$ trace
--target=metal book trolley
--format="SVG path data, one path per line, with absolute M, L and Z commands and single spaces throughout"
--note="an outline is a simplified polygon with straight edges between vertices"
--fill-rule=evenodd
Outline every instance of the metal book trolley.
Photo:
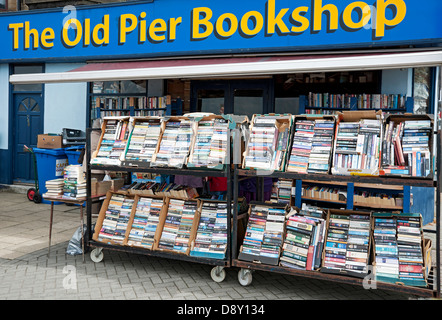
M 436 164 L 431 178 L 409 177 L 375 176 L 341 175 L 319 174 L 305 174 L 292 172 L 270 171 L 266 174 L 263 170 L 259 171 L 241 168 L 235 165 L 233 173 L 233 202 L 236 203 L 238 196 L 238 180 L 244 177 L 252 177 L 257 179 L 258 199 L 263 204 L 264 195 L 263 178 L 277 178 L 295 180 L 297 195 L 303 180 L 311 180 L 319 182 L 328 182 L 332 180 L 338 183 L 352 185 L 359 183 L 378 184 L 393 186 L 404 186 L 404 190 L 412 186 L 434 188 L 436 189 L 435 213 L 436 225 L 435 230 L 423 228 L 424 234 L 435 234 L 436 242 L 434 244 L 436 260 L 429 268 L 426 287 L 410 286 L 400 282 L 392 283 L 380 281 L 376 281 L 376 289 L 387 290 L 424 297 L 440 297 L 440 208 L 441 176 L 440 171 L 441 155 L 441 131 L 433 131 L 436 148 Z M 232 266 L 240 268 L 238 272 L 238 281 L 242 286 L 251 285 L 254 271 L 263 271 L 323 280 L 362 286 L 367 285 L 366 280 L 360 277 L 349 276 L 348 274 L 330 273 L 321 272 L 317 270 L 304 270 L 275 265 L 266 264 L 258 259 L 247 261 L 239 259 L 239 247 L 238 238 L 232 237 Z M 233 206 L 233 235 L 237 235 L 238 222 L 242 217 L 238 213 L 236 206 Z
M 97 263 L 103 260 L 104 256 L 103 249 L 162 258 L 179 260 L 205 264 L 213 266 L 210 274 L 212 279 L 217 282 L 223 281 L 226 275 L 224 268 L 231 266 L 231 232 L 227 232 L 227 244 L 224 259 L 217 255 L 212 256 L 203 254 L 194 255 L 188 254 L 182 254 L 165 250 L 150 250 L 140 247 L 101 242 L 94 240 L 92 236 L 94 232 L 92 224 L 91 170 L 99 170 L 123 172 L 151 173 L 160 174 L 163 176 L 184 175 L 199 177 L 226 177 L 229 186 L 232 182 L 232 170 L 230 165 L 226 164 L 220 169 L 216 170 L 202 167 L 194 168 L 182 168 L 138 166 L 120 165 L 112 165 L 90 164 L 91 160 L 90 138 L 92 130 L 101 130 L 97 129 L 87 128 L 87 134 L 86 153 L 87 173 L 86 177 L 87 181 L 87 230 L 88 238 L 86 242 L 86 249 L 91 248 L 90 256 L 92 261 Z M 227 210 L 227 230 L 231 230 L 232 226 L 231 218 L 232 206 L 232 188 L 227 188 L 226 200 Z M 227 142 L 227 160 L 230 156 L 230 144 Z M 227 130 L 227 141 L 230 141 L 230 130 Z M 210 201 L 203 199 L 201 201 Z

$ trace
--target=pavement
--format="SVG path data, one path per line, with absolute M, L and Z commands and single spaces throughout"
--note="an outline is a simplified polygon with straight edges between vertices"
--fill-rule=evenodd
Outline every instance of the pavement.
M 362 287 L 332 282 L 259 271 L 254 271 L 252 283 L 247 288 L 238 284 L 238 268 L 226 268 L 226 279 L 219 283 L 212 281 L 210 274 L 212 267 L 207 265 L 127 253 L 104 249 L 104 259 L 98 263 L 93 262 L 87 253 L 83 262 L 81 255 L 68 255 L 66 251 L 68 243 L 80 224 L 79 206 L 54 205 L 53 231 L 50 256 L 48 258 L 48 242 L 50 205 L 42 203 L 38 204 L 28 201 L 25 194 L 7 191 L 2 191 L 0 197 L 0 300 L 187 300 L 219 300 L 223 301 L 244 300 L 302 300 L 421 300 L 421 298 L 390 291 L 378 290 L 367 290 Z

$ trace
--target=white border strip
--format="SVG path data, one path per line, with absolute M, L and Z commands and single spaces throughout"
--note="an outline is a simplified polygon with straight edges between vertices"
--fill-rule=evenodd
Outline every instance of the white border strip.
M 128 69 L 114 70 L 80 71 L 53 73 L 19 74 L 10 76 L 10 83 L 17 84 L 81 82 L 127 80 L 171 79 L 182 78 L 207 78 L 249 76 L 259 76 L 277 74 L 340 71 L 368 70 L 433 66 L 442 65 L 442 51 L 430 51 L 428 52 L 399 53 L 391 54 L 367 55 L 341 57 L 298 59 L 278 61 L 236 63 L 215 64 L 171 67 L 163 67 Z

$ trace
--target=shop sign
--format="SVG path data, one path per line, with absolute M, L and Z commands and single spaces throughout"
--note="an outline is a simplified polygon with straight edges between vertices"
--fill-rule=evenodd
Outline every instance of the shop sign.
M 0 51 L 0 61 L 41 59 L 64 60 L 81 60 L 110 57 L 115 58 L 191 55 L 218 53 L 245 53 L 291 51 L 400 45 L 432 45 L 440 43 L 442 38 L 442 23 L 438 16 L 442 9 L 442 0 L 367 0 L 363 1 L 345 0 L 265 0 L 221 1 L 199 0 L 188 1 L 178 0 L 152 0 L 103 5 L 70 7 L 43 11 L 39 10 L 5 14 L 0 15 L 0 25 L 2 44 Z

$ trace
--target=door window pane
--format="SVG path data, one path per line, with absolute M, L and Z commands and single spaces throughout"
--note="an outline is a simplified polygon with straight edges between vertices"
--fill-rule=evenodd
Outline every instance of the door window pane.
M 224 90 L 219 90 L 213 89 L 215 90 L 198 90 L 197 105 L 197 111 L 204 112 L 218 114 L 224 114 Z
M 264 114 L 263 101 L 264 103 L 263 96 L 263 90 L 257 89 L 239 89 L 234 91 L 234 104 L 233 113 L 239 115 L 247 115 L 251 119 L 254 114 Z

